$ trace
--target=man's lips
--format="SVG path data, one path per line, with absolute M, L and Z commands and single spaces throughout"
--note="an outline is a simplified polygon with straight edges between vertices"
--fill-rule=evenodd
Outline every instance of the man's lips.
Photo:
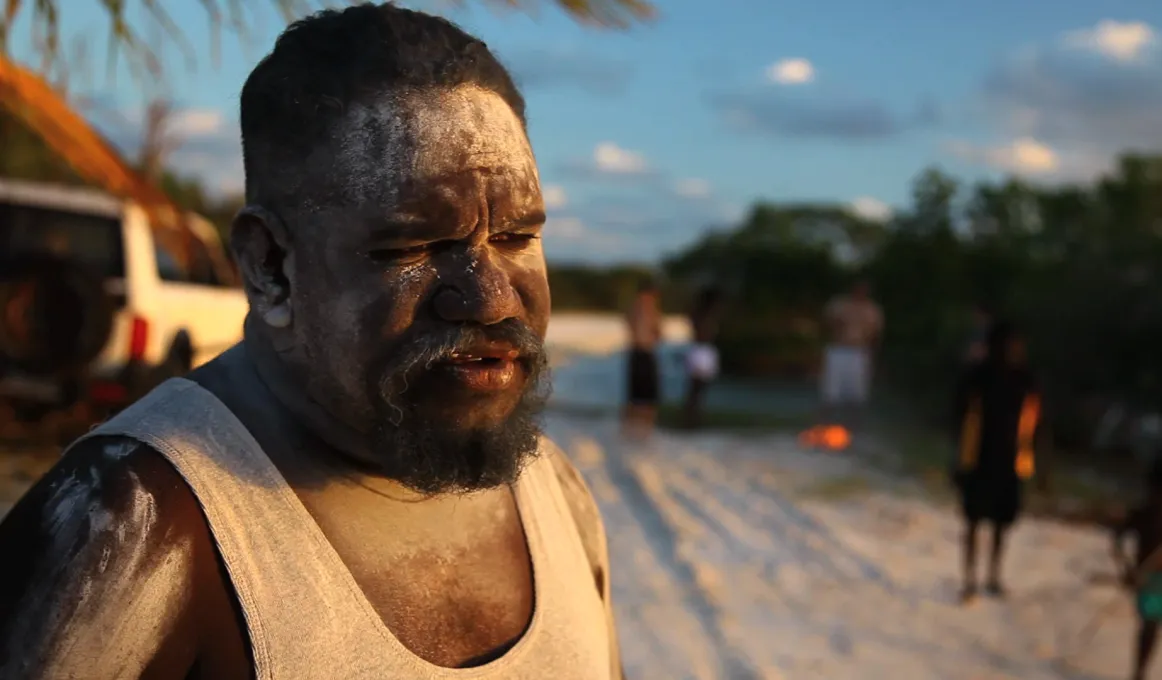
M 482 392 L 493 392 L 502 391 L 511 387 L 519 377 L 519 367 L 520 352 L 509 346 L 489 345 L 454 353 L 447 359 L 438 363 L 456 379 L 470 389 Z

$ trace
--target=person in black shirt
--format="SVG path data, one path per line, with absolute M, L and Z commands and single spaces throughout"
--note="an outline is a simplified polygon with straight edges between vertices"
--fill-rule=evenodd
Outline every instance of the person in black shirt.
M 1006 535 L 1020 513 L 1024 483 L 1034 472 L 1034 440 L 1040 412 L 1040 397 L 1034 379 L 1025 365 L 1024 343 L 1011 324 L 999 321 L 990 328 L 987 339 L 987 353 L 981 362 L 968 366 L 959 382 L 956 397 L 956 428 L 960 446 L 953 476 L 959 494 L 965 523 L 962 601 L 967 603 L 976 596 L 976 539 L 979 525 L 986 522 L 992 525 L 992 545 L 986 589 L 990 595 L 1004 595 L 1000 574 Z
M 984 360 L 987 355 L 987 336 L 989 329 L 992 325 L 992 315 L 988 308 L 982 302 L 973 306 L 971 326 L 965 349 L 964 362 L 969 366 L 977 364 Z
M 1143 680 L 1153 654 L 1162 615 L 1162 459 L 1155 458 L 1147 478 L 1147 498 L 1129 513 L 1123 522 L 1116 528 L 1114 536 L 1114 555 L 1121 569 L 1125 583 L 1136 590 L 1137 610 L 1139 617 L 1139 632 L 1136 647 L 1133 680 Z M 1128 557 L 1125 550 L 1126 538 L 1133 538 L 1135 544 L 1133 558 Z

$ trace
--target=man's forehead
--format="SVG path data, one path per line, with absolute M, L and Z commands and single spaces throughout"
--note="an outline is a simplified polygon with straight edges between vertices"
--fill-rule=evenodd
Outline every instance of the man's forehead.
M 375 100 L 352 107 L 339 131 L 340 142 L 339 163 L 365 179 L 370 172 L 381 182 L 397 183 L 436 180 L 467 171 L 480 170 L 490 174 L 537 176 L 535 159 L 523 125 L 507 102 L 496 93 L 476 86 L 462 86 L 404 94 L 389 93 Z

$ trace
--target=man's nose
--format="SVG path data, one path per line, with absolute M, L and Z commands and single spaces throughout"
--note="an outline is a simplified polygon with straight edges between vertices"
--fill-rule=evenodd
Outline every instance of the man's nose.
M 437 292 L 434 300 L 435 312 L 441 319 L 451 322 L 474 322 L 483 325 L 491 325 L 520 315 L 521 302 L 518 295 L 512 286 L 507 273 L 491 261 L 487 251 L 471 254 L 467 264 Z

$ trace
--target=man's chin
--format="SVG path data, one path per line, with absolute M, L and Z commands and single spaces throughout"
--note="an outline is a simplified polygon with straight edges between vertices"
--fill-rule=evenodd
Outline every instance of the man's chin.
M 523 370 L 519 380 L 504 388 L 484 392 L 447 380 L 433 372 L 414 377 L 408 391 L 385 396 L 379 405 L 380 427 L 377 434 L 376 450 L 382 452 L 384 473 L 412 488 L 425 493 L 465 492 L 492 488 L 514 482 L 526 464 L 535 457 L 540 439 L 540 417 L 551 390 L 547 371 L 537 370 L 526 375 Z
M 467 441 L 487 433 L 492 433 L 505 429 L 514 418 L 521 406 L 521 395 L 495 395 L 491 398 L 481 398 L 475 395 L 463 395 L 452 392 L 446 395 L 440 400 L 434 403 L 420 403 L 415 405 L 417 418 L 430 422 L 445 430 L 450 437 L 460 440 Z M 530 418 L 538 414 L 528 414 Z
M 414 412 L 401 423 L 381 429 L 375 449 L 381 453 L 382 473 L 421 493 L 434 494 L 478 491 L 514 483 L 526 465 L 537 456 L 541 431 L 536 413 L 522 411 L 498 421 L 486 418 L 481 425 L 473 425 L 465 419 L 428 418 Z

